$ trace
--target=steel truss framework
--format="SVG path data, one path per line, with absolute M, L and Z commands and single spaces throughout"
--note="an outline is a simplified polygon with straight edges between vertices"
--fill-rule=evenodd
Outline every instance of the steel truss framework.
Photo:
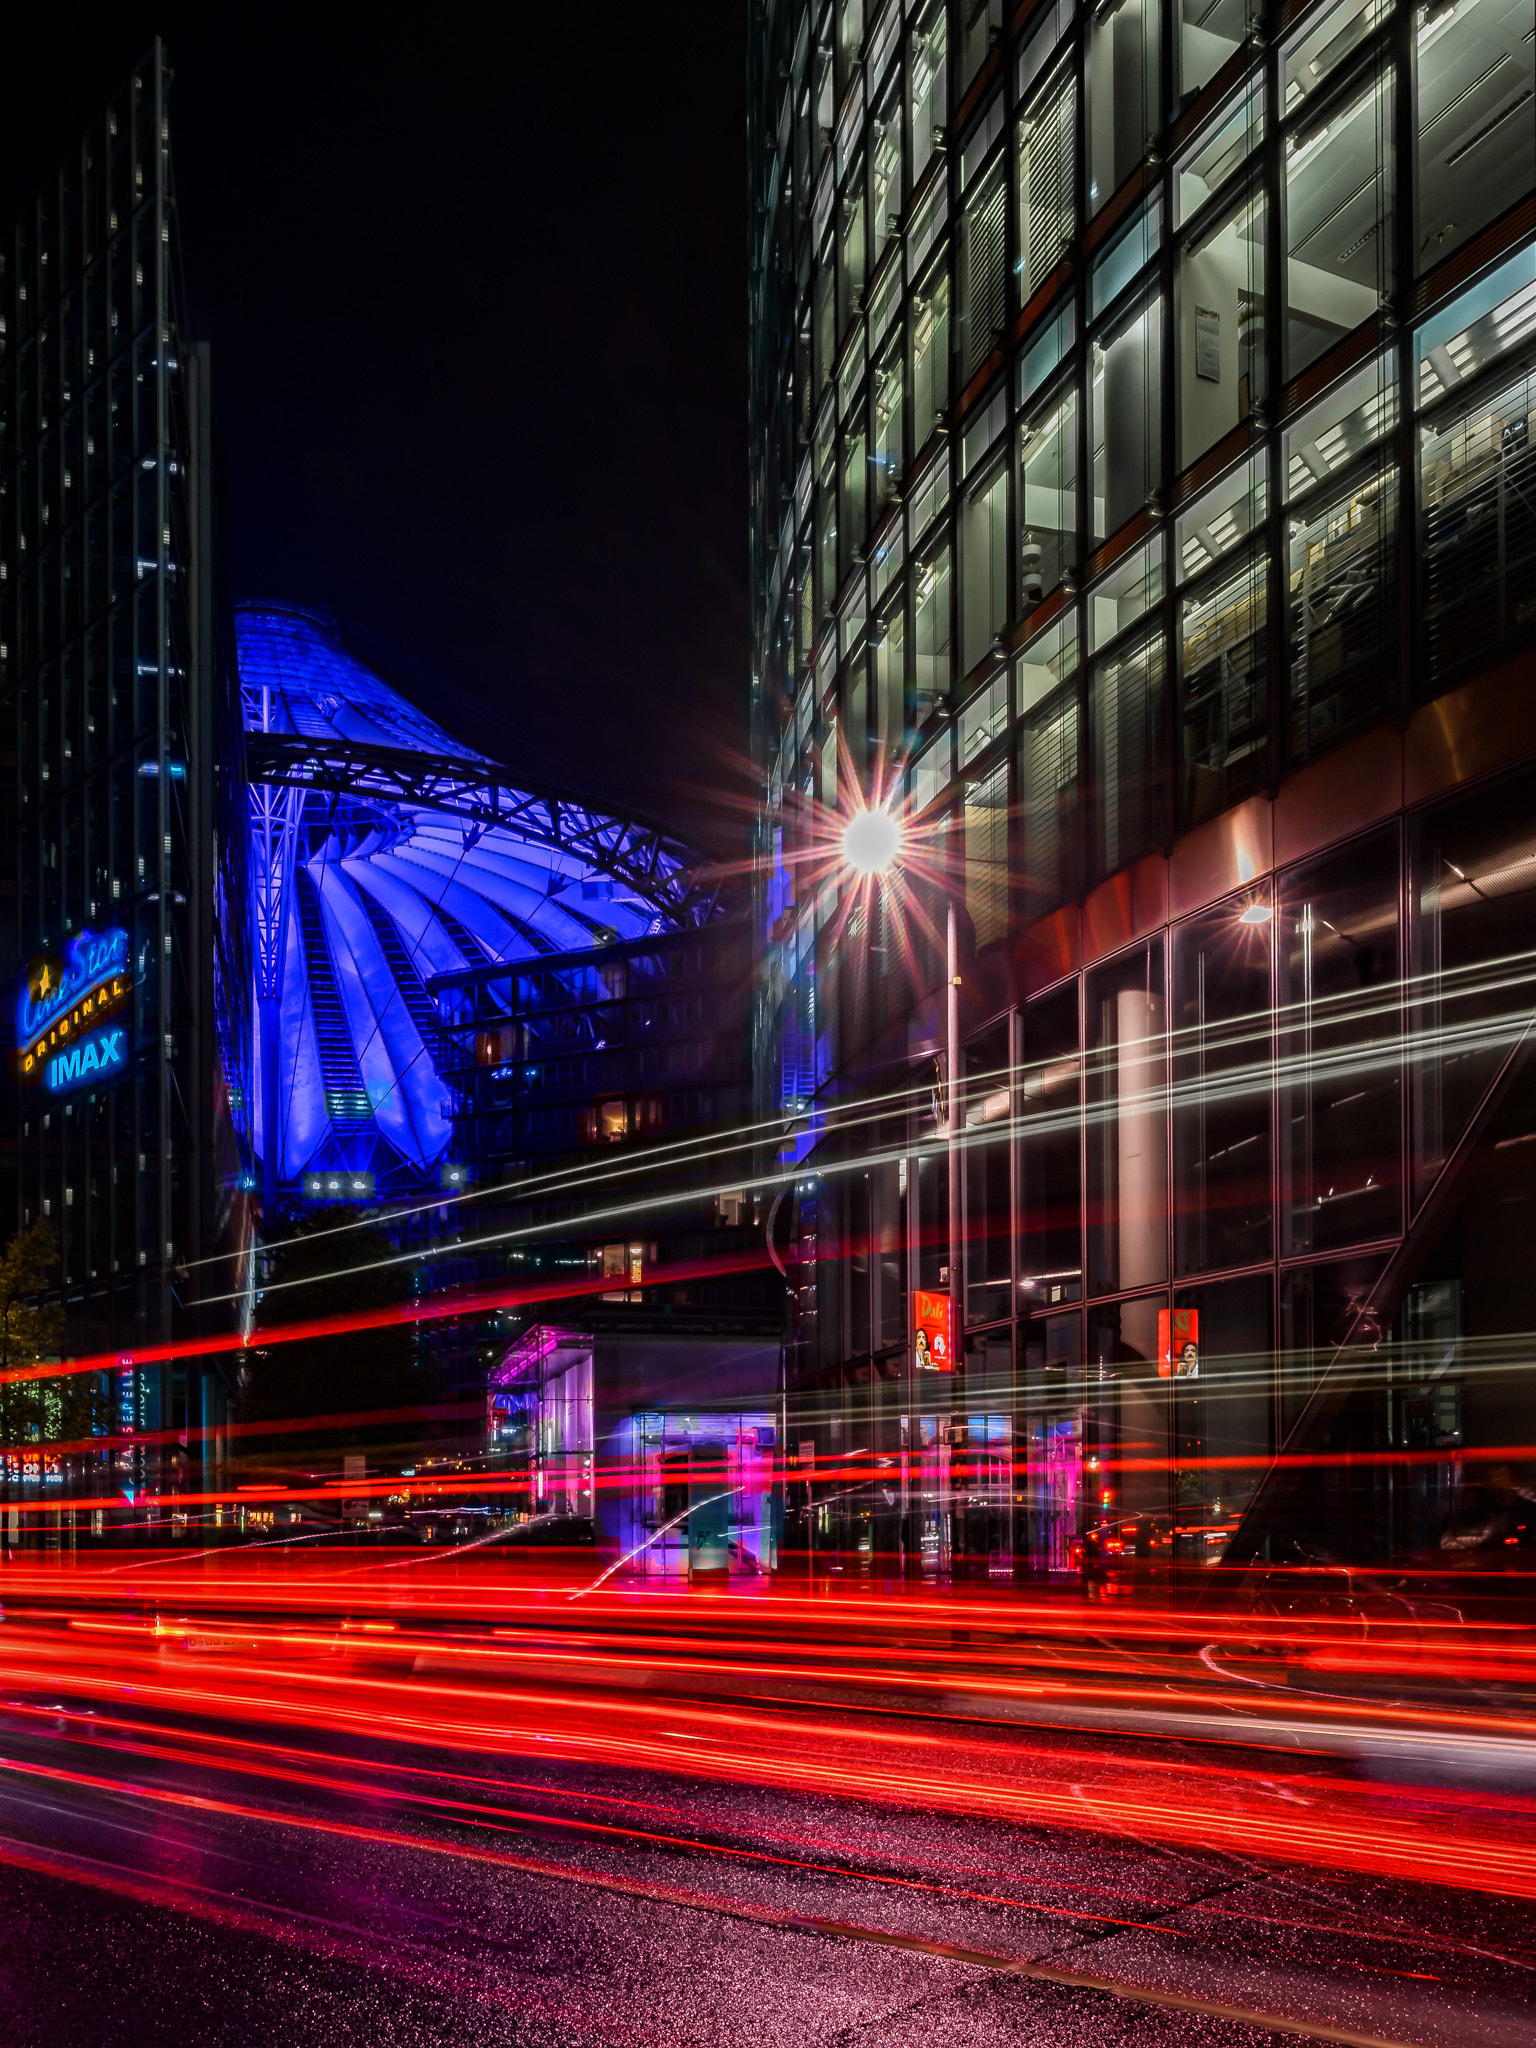
M 253 731 L 246 741 L 247 777 L 266 814 L 277 808 L 258 793 L 279 790 L 369 798 L 453 814 L 481 829 L 496 826 L 611 877 L 651 904 L 669 925 L 698 925 L 710 920 L 718 903 L 719 887 L 684 849 L 652 825 L 609 817 L 575 798 L 514 783 L 503 766 L 474 759 L 439 760 L 418 751 Z

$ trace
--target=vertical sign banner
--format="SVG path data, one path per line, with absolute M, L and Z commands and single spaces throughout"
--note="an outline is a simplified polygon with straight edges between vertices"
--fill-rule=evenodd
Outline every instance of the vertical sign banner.
M 914 1291 L 914 1363 L 917 1370 L 953 1371 L 953 1345 L 952 1302 L 949 1293 Z
M 1159 1344 L 1158 1369 L 1160 1377 L 1196 1378 L 1199 1374 L 1199 1310 L 1191 1308 L 1159 1311 Z

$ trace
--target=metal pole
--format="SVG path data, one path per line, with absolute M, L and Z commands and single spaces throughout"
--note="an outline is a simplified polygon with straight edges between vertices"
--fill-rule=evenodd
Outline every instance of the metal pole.
M 958 1371 L 964 1318 L 964 1295 L 961 1262 L 962 1229 L 960 1139 L 961 1094 L 959 1064 L 959 976 L 955 902 L 951 895 L 947 902 L 947 993 L 946 1124 L 948 1163 L 948 1248 L 952 1346 L 951 1371 Z

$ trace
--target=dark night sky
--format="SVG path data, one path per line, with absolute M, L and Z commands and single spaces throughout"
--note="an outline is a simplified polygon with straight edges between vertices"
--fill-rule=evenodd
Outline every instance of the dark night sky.
M 130 0 L 115 8 L 15 6 L 0 33 L 0 221 L 7 225 L 159 29 L 173 64 L 172 133 L 192 331 L 211 340 L 227 554 L 235 591 L 325 600 L 437 672 L 469 698 L 443 720 L 522 770 L 641 810 L 724 845 L 739 829 L 720 794 L 744 785 L 746 618 L 744 15 L 742 0 L 672 0 L 668 7 L 537 5 L 449 10 L 160 6 Z

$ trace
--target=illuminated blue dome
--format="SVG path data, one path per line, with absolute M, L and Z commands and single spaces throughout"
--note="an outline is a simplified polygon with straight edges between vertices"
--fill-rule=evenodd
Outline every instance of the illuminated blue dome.
M 282 603 L 238 605 L 234 633 L 250 781 L 252 941 L 256 1026 L 252 1139 L 269 1193 L 316 1173 L 373 1173 L 380 1187 L 408 1184 L 434 1171 L 450 1140 L 448 1092 L 436 1071 L 436 1015 L 426 984 L 435 976 L 679 929 L 709 917 L 713 901 L 697 884 L 697 857 L 648 826 L 613 819 L 566 795 L 532 789 L 446 732 L 369 667 L 325 616 Z

